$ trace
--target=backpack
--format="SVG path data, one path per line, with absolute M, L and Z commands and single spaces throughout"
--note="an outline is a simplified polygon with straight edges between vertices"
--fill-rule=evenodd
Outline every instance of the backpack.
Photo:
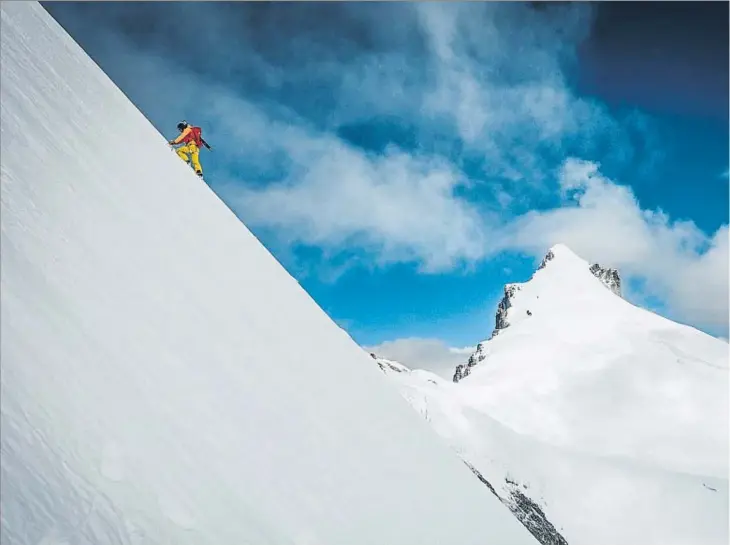
M 191 129 L 192 140 L 193 140 L 198 148 L 201 148 L 203 145 L 202 135 L 202 131 L 200 127 L 194 126 Z
M 210 145 L 202 138 L 202 128 L 195 126 L 190 126 L 191 131 L 182 141 L 186 143 L 190 142 L 194 142 L 199 149 L 204 145 L 208 150 L 212 149 Z

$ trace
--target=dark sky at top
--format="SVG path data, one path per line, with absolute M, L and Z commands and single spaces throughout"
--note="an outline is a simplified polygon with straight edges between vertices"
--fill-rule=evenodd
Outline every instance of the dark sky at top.
M 590 37 L 582 46 L 581 82 L 583 87 L 609 101 L 632 103 L 648 110 L 661 110 L 683 114 L 701 115 L 728 119 L 728 45 L 729 3 L 693 1 L 685 2 L 597 2 L 597 14 Z

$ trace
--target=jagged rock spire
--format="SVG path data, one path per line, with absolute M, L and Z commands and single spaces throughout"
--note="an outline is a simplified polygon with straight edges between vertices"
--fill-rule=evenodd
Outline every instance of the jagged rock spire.
M 485 349 L 484 343 L 479 343 L 476 348 L 475 352 L 471 354 L 466 364 L 458 364 L 452 379 L 455 383 L 459 381 L 470 374 L 471 368 L 486 359 L 487 355 Z
M 554 253 L 551 248 L 547 253 L 540 263 L 538 267 L 538 271 L 544 268 L 550 260 L 551 261 L 555 257 Z

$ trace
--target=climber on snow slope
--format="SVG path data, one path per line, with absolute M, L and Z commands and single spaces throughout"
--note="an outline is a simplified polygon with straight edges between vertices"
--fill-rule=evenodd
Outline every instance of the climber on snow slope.
M 190 125 L 186 121 L 182 121 L 176 125 L 181 134 L 175 139 L 169 141 L 169 145 L 185 144 L 176 150 L 178 156 L 187 163 L 191 163 L 197 175 L 202 177 L 202 168 L 199 159 L 199 150 L 204 145 L 208 150 L 212 149 L 202 137 L 202 131 L 200 127 Z

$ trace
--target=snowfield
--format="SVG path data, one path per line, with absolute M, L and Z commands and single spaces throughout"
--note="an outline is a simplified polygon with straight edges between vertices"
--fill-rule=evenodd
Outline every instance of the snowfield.
M 408 369 L 397 363 L 378 359 L 381 369 L 395 381 L 403 396 L 429 421 L 439 434 L 495 488 L 495 493 L 538 533 L 544 533 L 541 543 L 562 543 L 561 538 L 571 545 L 727 545 L 728 537 L 728 344 L 687 326 L 676 323 L 628 303 L 590 271 L 590 265 L 560 243 L 553 247 L 528 283 L 507 285 L 492 337 L 479 345 L 468 373 L 455 383 L 428 372 Z M 545 519 L 520 512 L 527 502 L 527 497 L 542 510 Z
M 3 545 L 229 544 L 284 545 L 437 545 L 535 544 L 535 539 L 395 391 L 365 352 L 331 320 L 203 182 L 167 148 L 166 141 L 38 3 L 3 2 L 1 60 L 2 254 L 1 539 Z

